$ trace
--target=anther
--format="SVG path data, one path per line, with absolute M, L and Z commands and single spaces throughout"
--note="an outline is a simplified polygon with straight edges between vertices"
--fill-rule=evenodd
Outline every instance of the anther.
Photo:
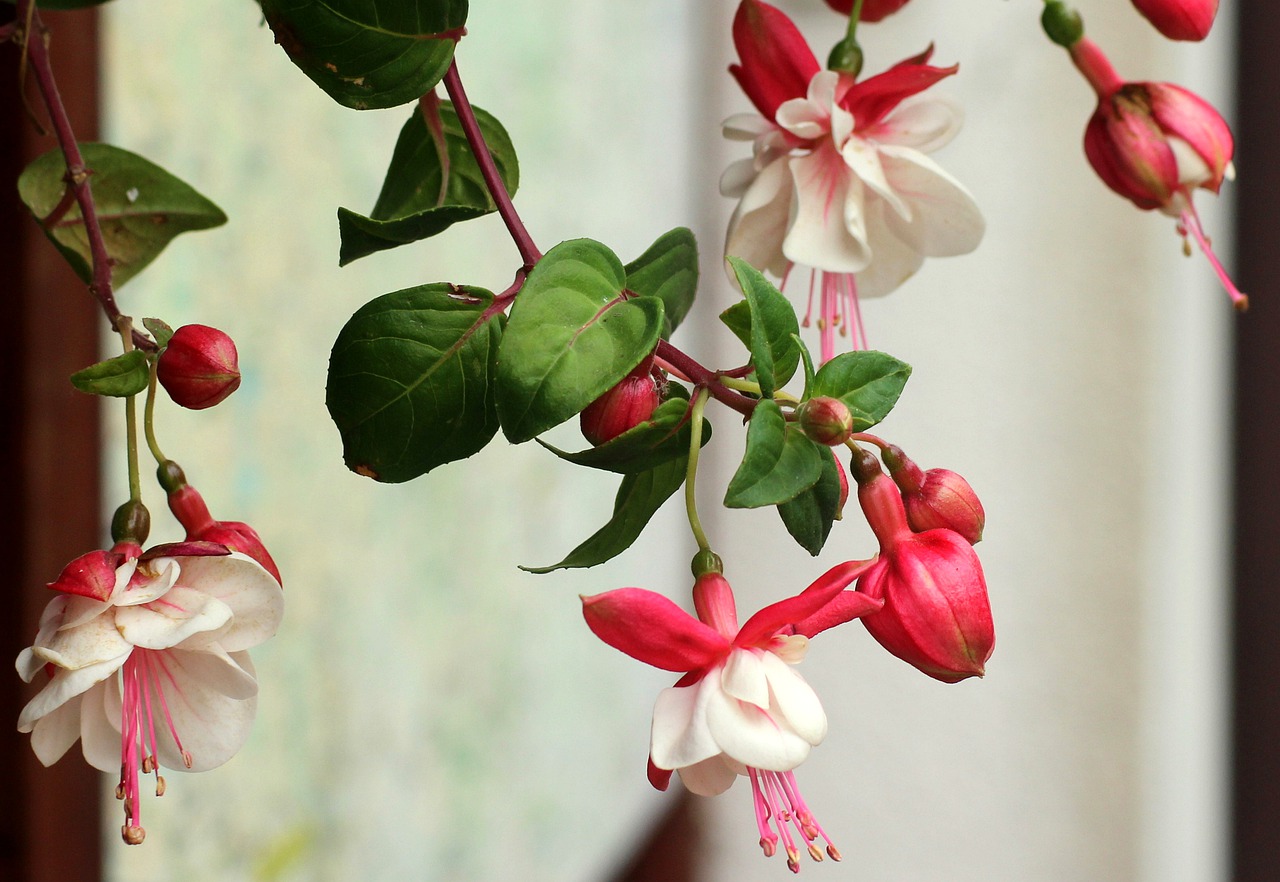
M 822 862 L 824 858 L 822 851 L 813 843 L 808 843 L 808 850 L 811 857 L 815 862 Z
M 838 849 L 832 844 L 828 843 L 826 850 L 827 854 L 835 861 L 838 862 L 842 860 L 842 856 Z
M 157 775 L 155 794 L 158 797 L 163 796 L 166 790 L 166 782 L 163 776 Z
M 150 774 L 155 769 L 156 765 L 154 758 L 151 755 L 143 758 L 141 769 L 143 774 Z
M 191 754 L 184 749 L 182 752 L 182 757 L 184 764 L 187 769 L 191 769 L 193 765 L 193 759 Z
M 126 791 L 123 781 L 117 785 L 115 792 L 115 796 L 117 800 L 124 800 Z
M 759 843 L 766 858 L 772 858 L 776 852 L 776 840 L 761 838 Z
M 125 843 L 131 845 L 139 845 L 145 840 L 145 830 L 139 826 L 125 825 L 122 828 L 122 837 Z

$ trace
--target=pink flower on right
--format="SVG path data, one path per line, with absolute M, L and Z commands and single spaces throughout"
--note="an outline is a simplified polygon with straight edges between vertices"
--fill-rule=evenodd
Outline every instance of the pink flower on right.
M 1178 220 L 1178 234 L 1195 239 L 1239 311 L 1248 308 L 1248 299 L 1232 281 L 1214 253 L 1192 201 L 1193 190 L 1201 188 L 1217 194 L 1224 180 L 1234 179 L 1232 133 L 1220 114 L 1206 101 L 1186 89 L 1167 83 L 1122 81 L 1102 51 L 1091 41 L 1083 37 L 1068 48 L 1073 61 L 1098 95 L 1098 105 L 1085 131 L 1084 146 L 1088 161 L 1106 185 L 1144 210 L 1157 209 Z

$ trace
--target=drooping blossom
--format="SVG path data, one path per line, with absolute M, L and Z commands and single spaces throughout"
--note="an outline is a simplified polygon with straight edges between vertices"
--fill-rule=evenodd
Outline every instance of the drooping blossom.
M 1218 10 L 1218 0 L 1133 0 L 1134 7 L 1164 36 L 1172 40 L 1195 41 L 1203 40 L 1211 30 Z
M 935 528 L 916 533 L 908 523 L 902 495 L 892 480 L 882 473 L 874 456 L 864 450 L 855 453 L 851 469 L 857 482 L 859 503 L 880 544 L 880 553 L 858 580 L 857 590 L 884 604 L 880 610 L 861 619 L 865 627 L 886 650 L 935 679 L 951 683 L 982 674 L 994 647 L 994 630 L 985 580 L 979 559 L 967 539 L 951 529 Z
M 698 577 L 693 591 L 696 619 L 661 594 L 637 588 L 625 588 L 582 599 L 584 616 L 591 630 L 606 643 L 643 662 L 684 676 L 660 694 L 654 708 L 649 766 L 650 782 L 665 791 L 674 769 L 691 792 L 709 797 L 726 791 L 740 774 L 750 778 L 762 850 L 772 857 L 780 840 L 793 872 L 799 869 L 799 850 L 790 823 L 815 861 L 823 858 L 815 840 L 824 839 L 827 853 L 838 860 L 839 854 L 802 799 L 792 772 L 825 737 L 828 720 L 814 691 L 791 667 L 804 659 L 809 636 L 880 608 L 880 602 L 845 589 L 868 564 L 852 561 L 833 568 L 799 594 L 763 608 L 739 629 L 733 593 L 726 579 L 715 571 Z
M 1224 180 L 1234 179 L 1232 133 L 1220 114 L 1204 99 L 1174 84 L 1122 81 L 1102 51 L 1086 37 L 1069 46 L 1070 56 L 1098 95 L 1098 105 L 1086 128 L 1084 143 L 1086 156 L 1097 174 L 1110 188 L 1144 210 L 1156 209 L 1178 220 L 1177 229 L 1185 243 L 1189 234 L 1206 256 L 1237 310 L 1248 307 L 1248 298 L 1235 286 L 1213 251 L 1193 203 L 1193 191 L 1201 188 L 1217 194 Z
M 661 390 L 658 381 L 653 374 L 654 359 L 650 355 L 626 376 L 583 410 L 580 415 L 580 427 L 584 436 L 592 445 L 599 446 L 650 419 L 661 401 Z
M 213 518 L 201 494 L 187 482 L 181 466 L 171 460 L 166 460 L 159 468 L 160 481 L 166 490 L 169 508 L 186 532 L 187 540 L 217 543 L 249 556 L 266 569 L 282 585 L 281 575 L 278 568 L 254 527 L 242 522 L 218 520 Z
M 906 101 L 959 69 L 929 66 L 930 50 L 861 81 L 821 67 L 794 24 L 781 11 L 758 0 L 742 0 L 732 29 L 741 64 L 729 68 L 760 114 L 732 116 L 723 127 L 727 138 L 753 141 L 753 157 L 732 164 L 721 179 L 721 193 L 740 200 L 728 228 L 726 252 L 774 274 L 788 287 L 794 266 L 809 267 L 807 325 L 813 321 L 813 301 L 816 293 L 823 361 L 835 355 L 835 333 L 851 334 L 854 347 L 866 345 L 857 299 L 888 294 L 918 270 L 926 256 L 952 256 L 974 250 L 986 227 L 970 192 L 926 155 L 948 143 L 961 126 L 961 114 L 954 104 L 937 98 Z
M 35 643 L 18 655 L 17 670 L 26 683 L 46 674 L 49 680 L 21 711 L 17 729 L 31 733 L 33 750 L 44 765 L 52 765 L 79 739 L 86 760 L 97 769 L 121 774 L 116 796 L 123 801 L 125 820 L 121 833 L 126 843 L 139 844 L 145 836 L 140 817 L 141 776 L 154 773 L 157 796 L 166 789 L 161 767 L 201 771 L 222 765 L 243 746 L 256 711 L 257 679 L 247 651 L 276 632 L 283 610 L 282 590 L 274 578 L 251 558 L 208 543 L 180 543 L 143 553 L 137 545 L 121 543 L 110 551 L 93 551 L 73 561 L 50 587 L 60 592 L 44 609 Z

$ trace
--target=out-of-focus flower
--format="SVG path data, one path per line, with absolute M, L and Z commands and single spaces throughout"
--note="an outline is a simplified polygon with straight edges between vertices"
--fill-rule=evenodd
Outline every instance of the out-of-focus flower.
M 932 529 L 917 533 L 909 527 L 901 494 L 893 481 L 882 473 L 874 456 L 864 451 L 857 452 L 851 469 L 858 483 L 859 502 L 882 548 L 879 555 L 858 581 L 857 590 L 883 602 L 881 610 L 862 619 L 864 626 L 885 649 L 933 678 L 946 682 L 956 682 L 972 676 L 982 676 L 994 646 L 994 631 L 984 575 L 976 553 L 965 538 L 951 529 Z
M 245 743 L 256 709 L 257 681 L 247 651 L 276 633 L 284 602 L 280 586 L 265 569 L 247 556 L 205 543 L 181 543 L 142 553 L 138 546 L 122 542 L 110 551 L 92 552 L 70 563 L 50 587 L 60 592 L 45 609 L 34 644 L 19 655 L 16 668 L 26 683 L 45 673 L 49 680 L 21 711 L 17 729 L 32 734 L 32 747 L 43 765 L 52 765 L 79 739 L 87 762 L 101 770 L 121 774 L 116 796 L 124 803 L 123 839 L 130 844 L 142 843 L 145 834 L 140 821 L 140 776 L 155 773 L 157 796 L 166 788 L 160 767 L 201 771 L 224 764 Z
M 864 0 L 859 16 L 859 22 L 876 22 L 897 11 L 907 4 L 908 0 Z M 826 0 L 828 6 L 845 15 L 851 15 L 855 0 Z
M 823 70 L 792 22 L 780 11 L 757 0 L 744 0 L 734 21 L 734 40 L 742 63 L 730 69 L 761 115 L 739 115 L 725 121 L 725 137 L 753 141 L 753 157 L 732 164 L 721 179 L 721 193 L 740 200 L 729 226 L 725 251 L 788 282 L 795 264 L 811 268 L 805 324 L 813 321 L 813 296 L 818 293 L 823 361 L 835 355 L 835 333 L 852 333 L 854 346 L 866 346 L 858 310 L 858 297 L 888 294 L 913 274 L 928 256 L 951 256 L 974 250 L 986 227 L 970 193 L 926 155 L 948 143 L 961 126 L 961 113 L 952 103 L 935 98 L 903 103 L 959 69 L 928 66 L 931 49 L 857 83 L 848 75 Z
M 185 408 L 196 410 L 211 407 L 221 402 L 239 387 L 241 380 L 235 344 L 227 334 L 215 328 L 194 324 L 180 327 L 176 330 L 158 359 L 157 377 L 174 402 Z
M 1218 8 L 1218 0 L 1133 0 L 1134 6 L 1164 36 L 1172 40 L 1195 41 L 1203 40 L 1212 28 Z
M 1218 193 L 1223 181 L 1234 178 L 1232 133 L 1222 117 L 1208 102 L 1180 87 L 1167 83 L 1123 82 L 1100 49 L 1085 37 L 1068 47 L 1072 59 L 1097 93 L 1098 105 L 1087 126 L 1084 141 L 1086 156 L 1097 174 L 1111 189 L 1145 210 L 1156 209 L 1178 220 L 1177 230 L 1185 242 L 1189 234 L 1203 251 L 1237 309 L 1247 309 L 1249 299 L 1235 286 L 1213 251 L 1194 206 L 1192 196 L 1196 188 Z
M 653 715 L 649 775 L 654 787 L 665 790 L 675 769 L 688 789 L 708 797 L 726 791 L 740 774 L 751 778 L 762 849 L 771 857 L 781 840 L 792 870 L 798 870 L 799 849 L 787 823 L 792 824 L 813 858 L 822 859 L 815 842 L 821 836 L 832 858 L 840 856 L 801 798 L 792 772 L 824 738 L 828 719 L 812 689 L 790 666 L 802 661 L 811 635 L 880 608 L 880 602 L 845 588 L 868 566 L 863 562 L 849 562 L 833 568 L 799 594 L 761 609 L 739 629 L 733 593 L 727 581 L 716 571 L 698 577 L 693 590 L 696 619 L 661 594 L 633 587 L 582 598 L 584 617 L 592 631 L 606 643 L 647 664 L 685 675 L 658 696 Z

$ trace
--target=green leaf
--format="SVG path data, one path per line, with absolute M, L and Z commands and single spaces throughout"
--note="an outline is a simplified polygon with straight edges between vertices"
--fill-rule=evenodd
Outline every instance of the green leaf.
M 744 459 L 729 484 L 724 503 L 729 508 L 750 508 L 787 502 L 814 485 L 821 477 L 823 462 L 820 446 L 806 438 L 795 424 L 787 422 L 778 404 L 769 398 L 757 403 L 748 425 Z
M 613 515 L 607 524 L 577 547 L 558 563 L 543 567 L 520 567 L 529 572 L 541 574 L 564 568 L 586 568 L 606 562 L 629 548 L 639 536 L 657 510 L 684 482 L 687 469 L 687 456 L 667 462 L 649 471 L 624 477 L 616 497 Z
M 149 380 L 149 366 L 145 352 L 135 349 L 126 353 L 98 363 L 73 374 L 70 379 L 76 389 L 91 394 L 113 397 L 126 397 L 140 393 L 147 388 Z
M 343 328 L 334 344 L 329 367 L 326 404 L 343 440 L 345 462 L 353 471 L 386 483 L 405 482 L 446 463 L 469 457 L 483 448 L 498 430 L 491 381 L 502 330 L 502 315 L 490 309 L 494 295 L 482 289 L 435 283 L 379 296 L 356 312 Z
M 414 101 L 432 89 L 446 74 L 467 17 L 468 0 L 259 0 L 268 26 L 293 63 L 340 105 L 359 110 L 390 107 Z
M 800 356 L 794 337 L 800 332 L 795 312 L 789 301 L 754 267 L 737 257 L 728 257 L 729 261 L 746 298 L 750 311 L 750 351 L 763 398 L 772 398 L 776 389 L 785 385 L 797 368 Z
M 859 351 L 840 354 L 829 361 L 819 369 L 811 385 L 811 395 L 838 398 L 849 408 L 854 420 L 854 431 L 864 431 L 883 420 L 895 405 L 912 370 L 909 365 L 880 351 Z
M 167 345 L 174 333 L 174 329 L 165 322 L 156 318 L 144 318 L 142 321 L 145 328 L 151 334 L 157 345 L 162 349 Z
M 838 469 L 834 454 L 830 448 L 822 447 L 820 451 L 823 458 L 821 476 L 815 484 L 789 501 L 778 505 L 777 509 L 789 534 L 813 556 L 817 556 L 821 551 L 829 534 L 838 509 L 841 486 Z
M 748 302 L 744 300 L 736 303 L 726 309 L 720 314 L 719 318 L 747 349 L 751 349 L 751 311 Z
M 688 455 L 691 442 L 691 424 L 687 418 L 689 409 L 689 392 L 680 386 L 670 383 L 667 399 L 654 412 L 650 420 L 640 424 L 603 444 L 577 452 L 566 452 L 539 440 L 540 444 L 560 458 L 578 465 L 626 474 L 633 474 L 649 470 L 674 458 Z M 701 444 L 705 445 L 711 437 L 711 424 L 703 419 Z
M 656 297 L 663 301 L 665 320 L 662 338 L 669 338 L 686 316 L 695 298 L 698 278 L 698 258 L 696 242 L 691 230 L 681 227 L 672 230 L 659 237 L 640 257 L 625 266 L 626 287 L 637 294 Z
M 370 216 L 363 216 L 342 207 L 337 210 L 341 237 L 340 266 L 373 253 L 437 235 L 455 223 L 479 217 L 496 209 L 451 102 L 439 102 L 435 133 L 417 108 L 402 128 L 379 196 Z M 493 116 L 478 108 L 473 108 L 480 128 L 508 193 L 515 194 L 519 180 L 517 157 L 507 132 Z
M 164 169 L 133 153 L 107 144 L 83 143 L 78 146 L 91 173 L 89 181 L 106 246 L 113 263 L 112 285 L 118 289 L 151 262 L 173 238 L 184 232 L 215 227 L 226 222 L 226 216 L 216 205 Z M 43 221 L 59 206 L 66 191 L 66 164 L 60 149 L 44 153 L 27 166 L 18 179 L 19 196 L 41 224 L 50 239 L 86 284 L 92 280 L 92 255 L 78 205 L 73 201 L 64 214 L 47 227 Z
M 659 298 L 624 296 L 625 275 L 622 265 L 607 246 L 582 238 L 562 243 L 547 253 L 532 270 L 514 304 L 498 357 L 496 389 L 498 414 L 504 434 L 513 443 L 522 443 L 575 415 L 619 381 L 653 351 L 663 327 L 663 304 Z

